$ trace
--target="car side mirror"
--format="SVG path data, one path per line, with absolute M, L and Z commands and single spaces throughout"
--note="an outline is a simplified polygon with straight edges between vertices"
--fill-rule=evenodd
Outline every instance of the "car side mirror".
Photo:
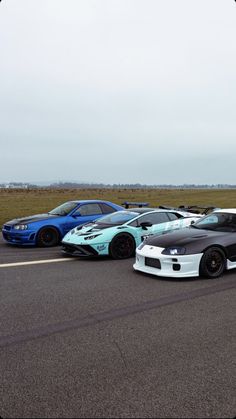
M 73 219 L 74 218 L 76 218 L 81 216 L 81 214 L 77 212 L 78 213 L 72 214 Z
M 142 222 L 140 223 L 140 227 L 145 230 L 147 230 L 147 228 L 152 226 L 152 223 L 148 221 L 144 222 Z
M 195 223 L 195 221 L 193 219 L 190 224 L 191 225 Z

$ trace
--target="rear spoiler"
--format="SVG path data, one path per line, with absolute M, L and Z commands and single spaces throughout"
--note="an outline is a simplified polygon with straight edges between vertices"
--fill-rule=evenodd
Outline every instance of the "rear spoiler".
M 206 215 L 220 208 L 213 206 L 208 206 L 190 205 L 192 206 L 181 205 L 178 207 L 162 206 L 162 205 L 157 208 L 163 209 L 167 209 L 174 210 L 184 211 L 197 214 L 201 214 Z
M 131 206 L 135 206 L 141 208 L 141 207 L 145 207 L 149 206 L 149 203 L 145 202 L 134 202 L 126 201 L 121 204 L 122 205 L 126 208 L 124 209 L 128 209 Z

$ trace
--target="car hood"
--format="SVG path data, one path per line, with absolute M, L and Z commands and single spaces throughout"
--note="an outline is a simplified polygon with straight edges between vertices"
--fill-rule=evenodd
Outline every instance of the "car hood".
M 112 236 L 113 232 L 119 230 L 120 226 L 103 225 L 99 225 L 94 223 L 90 223 L 83 226 L 80 226 L 73 229 L 68 233 L 67 233 L 63 239 L 63 242 L 68 242 L 76 244 L 81 244 L 85 241 L 88 245 L 88 242 L 86 242 L 86 237 L 89 236 L 98 234 L 99 236 L 99 242 L 101 238 L 101 235 L 106 236 L 106 233 L 108 233 L 108 236 Z M 96 241 L 98 240 L 96 238 L 91 240 L 91 242 Z
M 22 224 L 26 224 L 34 222 L 43 221 L 50 219 L 57 218 L 60 216 L 44 213 L 46 214 L 39 214 L 21 218 L 14 219 L 5 223 L 5 224 L 9 225 Z
M 151 237 L 146 240 L 146 244 L 153 246 L 164 248 L 175 246 L 182 246 L 184 247 L 193 245 L 199 247 L 203 246 L 209 243 L 216 243 L 220 240 L 222 242 L 224 241 L 224 237 L 228 237 L 232 233 L 208 230 L 202 229 L 195 229 L 192 227 L 187 227 L 180 230 L 173 231 L 163 234 L 160 236 L 155 236 Z
M 106 230 L 111 229 L 122 229 L 123 227 L 115 225 L 105 224 L 89 223 L 84 225 L 76 227 L 74 230 L 75 233 L 76 231 L 77 236 L 83 236 L 84 234 L 91 233 L 95 233 Z

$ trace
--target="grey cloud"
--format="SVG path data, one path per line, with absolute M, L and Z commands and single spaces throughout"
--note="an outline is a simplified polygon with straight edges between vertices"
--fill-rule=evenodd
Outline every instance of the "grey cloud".
M 159 0 L 72 0 L 67 4 L 61 0 L 34 3 L 30 0 L 1 2 L 0 12 L 1 67 L 0 72 L 1 93 L 0 100 L 0 140 L 2 153 L 5 157 L 0 166 L 0 179 L 21 181 L 61 179 L 66 171 L 66 179 L 77 179 L 86 181 L 160 183 L 235 183 L 233 155 L 236 151 L 236 126 L 234 114 L 236 98 L 235 68 L 236 64 L 235 24 L 236 4 L 214 0 L 192 2 L 185 0 L 166 2 Z

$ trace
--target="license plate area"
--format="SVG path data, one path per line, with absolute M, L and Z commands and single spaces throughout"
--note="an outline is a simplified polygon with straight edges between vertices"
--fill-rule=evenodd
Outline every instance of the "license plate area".
M 145 265 L 151 267 L 158 268 L 156 269 L 161 269 L 161 267 L 160 260 L 158 259 L 147 257 L 145 257 Z

